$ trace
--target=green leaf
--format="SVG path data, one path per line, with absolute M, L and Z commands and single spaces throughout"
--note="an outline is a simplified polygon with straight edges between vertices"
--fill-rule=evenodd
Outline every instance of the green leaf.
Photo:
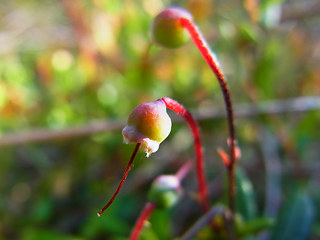
M 244 220 L 244 221 L 248 221 L 254 219 L 256 216 L 256 202 L 253 187 L 251 182 L 244 172 L 239 169 L 238 169 L 236 173 L 237 186 L 236 195 L 236 208 L 238 212 Z
M 149 226 L 145 226 L 142 230 L 140 235 L 138 239 L 141 240 L 159 240 L 159 238 L 158 238 L 156 233 L 155 233 L 150 225 Z
M 154 232 L 155 232 L 159 239 L 163 240 L 168 239 L 170 239 L 170 230 L 171 226 L 170 221 L 171 211 L 167 209 L 163 210 L 164 209 L 155 209 L 152 214 L 150 218 L 150 222 L 152 223 L 152 228 Z
M 260 5 L 261 13 L 261 20 L 264 25 L 268 27 L 271 27 L 278 24 L 281 18 L 282 6 L 282 2 L 283 4 L 284 0 L 263 0 L 265 1 L 261 1 Z
M 284 0 L 262 0 L 261 2 L 260 0 L 260 5 L 262 9 L 265 9 L 272 6 L 276 4 L 280 4 L 284 2 Z
M 237 236 L 241 238 L 249 236 L 252 236 L 270 228 L 274 226 L 275 221 L 273 219 L 269 218 L 259 218 L 248 222 L 242 222 L 236 221 L 237 235 Z
M 247 43 L 257 43 L 258 39 L 258 34 L 256 29 L 250 24 L 246 23 L 242 23 L 238 25 L 238 35 L 240 39 L 241 40 Z
M 315 211 L 313 202 L 308 193 L 302 190 L 298 190 L 285 202 L 280 212 L 274 229 L 271 235 L 271 240 L 285 239 L 296 240 L 303 240 L 307 239 L 314 219 L 314 211 Z

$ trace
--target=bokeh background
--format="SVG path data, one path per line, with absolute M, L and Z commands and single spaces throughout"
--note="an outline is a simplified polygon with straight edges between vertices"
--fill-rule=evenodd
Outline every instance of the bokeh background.
M 201 129 L 205 151 L 206 171 L 209 181 L 212 203 L 225 203 L 225 169 L 216 151 L 218 147 L 227 149 L 227 130 L 223 100 L 217 81 L 191 42 L 176 50 L 165 49 L 151 43 L 150 27 L 153 17 L 166 6 L 175 5 L 188 9 L 219 59 L 229 84 L 236 115 L 236 134 L 242 155 L 238 165 L 246 175 L 246 185 L 253 194 L 243 203 L 248 219 L 258 216 L 268 216 L 278 220 L 275 228 L 266 233 L 258 235 L 257 239 L 284 239 L 275 233 L 288 224 L 288 219 L 299 220 L 305 232 L 300 239 L 320 239 L 320 220 L 318 210 L 320 202 L 320 20 L 320 3 L 316 0 L 243 0 L 188 0 L 180 1 L 158 0 L 41 0 L 0 0 L 0 239 L 111 239 L 115 240 L 126 239 L 147 199 L 147 193 L 151 182 L 157 175 L 174 173 L 186 160 L 194 160 L 192 137 L 186 124 L 169 112 L 175 122 L 169 138 L 161 145 L 160 150 L 147 159 L 139 152 L 124 188 L 110 209 L 99 218 L 95 214 L 106 202 L 116 188 L 134 146 L 123 144 L 121 130 L 129 113 L 136 105 L 166 96 L 178 101 L 195 114 Z M 196 197 L 197 186 L 193 170 L 183 182 L 184 192 L 182 199 L 175 208 L 167 212 L 155 212 L 143 239 L 172 239 L 186 231 L 202 213 Z

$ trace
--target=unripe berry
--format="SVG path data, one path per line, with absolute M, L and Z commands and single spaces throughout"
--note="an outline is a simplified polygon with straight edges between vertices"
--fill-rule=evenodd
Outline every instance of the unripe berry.
M 190 37 L 186 29 L 183 28 L 180 23 L 180 18 L 186 18 L 192 20 L 192 15 L 187 11 L 181 8 L 175 7 L 171 7 L 164 10 L 157 15 L 154 20 L 152 26 L 152 36 L 154 41 L 159 44 L 165 47 L 172 48 L 176 48 L 181 46 L 185 44 L 190 38 Z
M 149 201 L 154 202 L 158 208 L 169 208 L 175 204 L 178 201 L 181 191 L 180 181 L 176 176 L 172 175 L 162 175 L 155 179 L 153 183 L 152 184 L 148 197 L 149 197 Z
M 157 151 L 161 142 L 168 136 L 171 130 L 171 120 L 169 116 L 166 111 L 166 106 L 162 99 L 153 102 L 145 103 L 139 105 L 133 110 L 129 116 L 127 126 L 125 126 L 122 132 L 125 142 L 130 142 L 141 143 L 141 148 L 146 152 L 148 157 L 152 153 Z

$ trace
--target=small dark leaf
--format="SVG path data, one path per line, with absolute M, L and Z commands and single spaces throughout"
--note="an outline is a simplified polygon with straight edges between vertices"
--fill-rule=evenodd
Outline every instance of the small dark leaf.
M 248 178 L 244 172 L 238 169 L 236 173 L 237 186 L 236 199 L 236 206 L 237 210 L 241 216 L 244 220 L 245 221 L 253 220 L 256 216 L 256 201 L 255 199 L 253 187 L 251 182 Z
M 237 224 L 237 236 L 241 238 L 249 236 L 252 236 L 270 228 L 274 226 L 274 220 L 270 218 L 259 218 L 248 222 L 243 222 L 239 224 L 235 223 Z

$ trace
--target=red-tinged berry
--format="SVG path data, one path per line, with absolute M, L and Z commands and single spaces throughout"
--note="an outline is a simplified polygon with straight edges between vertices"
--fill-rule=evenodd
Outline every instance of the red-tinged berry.
M 125 126 L 122 132 L 125 142 L 141 143 L 141 148 L 146 152 L 148 157 L 152 153 L 157 151 L 161 142 L 168 136 L 171 130 L 171 120 L 169 116 L 166 111 L 166 106 L 162 99 L 153 102 L 145 103 L 139 105 L 134 109 L 129 116 L 127 126 Z
M 171 7 L 164 10 L 157 15 L 154 20 L 152 26 L 152 36 L 154 41 L 160 45 L 170 48 L 176 48 L 181 46 L 185 44 L 190 38 L 190 36 L 185 28 L 183 28 L 180 22 L 180 18 L 184 18 L 192 20 L 192 16 L 187 10 L 177 7 Z

